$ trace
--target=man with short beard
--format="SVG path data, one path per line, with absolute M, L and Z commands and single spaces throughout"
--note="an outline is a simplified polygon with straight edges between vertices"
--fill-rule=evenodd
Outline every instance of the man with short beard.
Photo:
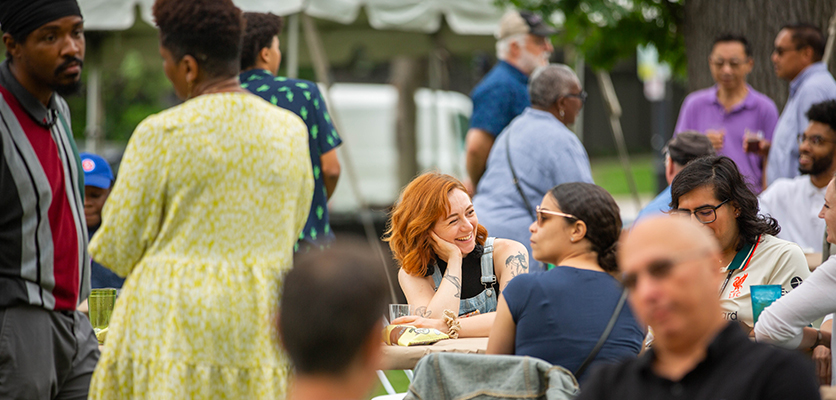
M 826 222 L 817 217 L 824 201 L 826 187 L 836 171 L 836 163 L 833 162 L 836 155 L 836 100 L 829 100 L 812 105 L 806 113 L 809 123 L 804 133 L 797 137 L 799 152 L 799 171 L 802 175 L 792 178 L 781 178 L 772 183 L 759 197 L 759 203 L 762 215 L 769 214 L 779 222 L 781 230 L 777 237 L 797 243 L 808 253 L 821 252 Z
M 823 58 L 826 40 L 825 36 L 817 26 L 804 23 L 787 24 L 780 30 L 774 42 L 774 48 L 771 58 L 776 76 L 789 82 L 789 96 L 775 127 L 772 142 L 762 139 L 759 147 L 769 153 L 765 172 L 767 180 L 766 184 L 770 185 L 779 178 L 792 178 L 798 175 L 799 149 L 794 138 L 806 128 L 808 122 L 804 114 L 814 104 L 831 99 L 836 99 L 836 81 L 828 70 Z
M 82 17 L 76 0 L 6 0 L 0 7 L 0 27 L 8 56 L 0 66 L 0 221 L 0 398 L 31 399 L 86 399 L 93 370 L 99 357 L 98 344 L 89 320 L 75 309 L 90 293 L 90 258 L 88 254 L 83 197 L 84 181 L 81 163 L 70 127 L 69 109 L 62 96 L 78 90 L 85 48 Z
M 511 10 L 502 17 L 497 35 L 497 57 L 499 61 L 471 92 L 473 107 L 469 129 L 466 136 L 466 167 L 470 180 L 469 190 L 473 192 L 485 171 L 487 160 L 495 139 L 511 121 L 531 104 L 527 88 L 529 75 L 538 67 L 547 65 L 553 47 L 549 39 L 556 31 L 545 24 L 541 17 L 530 12 Z

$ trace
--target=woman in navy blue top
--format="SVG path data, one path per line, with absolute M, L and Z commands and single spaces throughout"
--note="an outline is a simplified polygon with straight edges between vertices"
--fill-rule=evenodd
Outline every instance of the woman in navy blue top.
M 611 195 L 594 184 L 575 182 L 560 185 L 550 190 L 537 208 L 537 220 L 530 226 L 533 259 L 558 266 L 549 271 L 518 276 L 509 283 L 501 295 L 487 350 L 488 354 L 512 354 L 536 357 L 565 368 L 575 373 L 592 350 L 603 332 L 621 296 L 622 287 L 612 275 L 617 269 L 615 258 L 616 246 L 622 226 L 618 207 Z M 636 356 L 640 351 L 644 334 L 627 305 L 622 310 L 611 333 L 590 366 Z

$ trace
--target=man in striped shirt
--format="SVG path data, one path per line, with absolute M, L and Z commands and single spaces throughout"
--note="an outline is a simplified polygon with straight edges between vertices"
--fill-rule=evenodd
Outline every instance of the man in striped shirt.
M 0 6 L 0 27 L 8 58 L 0 66 L 0 331 L 3 335 L 0 345 L 0 398 L 53 399 L 86 399 L 92 373 L 99 356 L 97 342 L 88 319 L 75 309 L 90 293 L 90 270 L 82 193 L 84 187 L 82 168 L 70 127 L 69 109 L 62 97 L 78 89 L 85 48 L 82 17 L 76 0 L 6 0 Z

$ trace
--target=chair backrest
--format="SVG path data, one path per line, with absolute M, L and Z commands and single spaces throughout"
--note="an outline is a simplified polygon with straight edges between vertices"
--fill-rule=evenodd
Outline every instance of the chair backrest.
M 446 353 L 432 353 L 422 358 L 416 366 L 414 379 L 404 400 L 486 399 L 527 399 L 560 400 L 573 399 L 579 392 L 578 382 L 570 371 L 562 367 L 553 365 L 540 359 L 522 356 Z

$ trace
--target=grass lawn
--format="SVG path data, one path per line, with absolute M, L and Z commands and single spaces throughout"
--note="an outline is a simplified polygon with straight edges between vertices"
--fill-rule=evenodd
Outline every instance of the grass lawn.
M 598 157 L 590 160 L 593 177 L 596 184 L 604 188 L 613 195 L 629 195 L 630 192 L 625 173 L 618 157 Z M 639 193 L 642 194 L 657 194 L 655 174 L 652 154 L 630 155 L 631 168 Z
M 384 371 L 389 381 L 397 393 L 404 393 L 408 390 L 409 382 L 408 378 L 403 371 L 399 370 L 391 370 L 387 371 Z M 370 399 L 374 397 L 387 394 L 382 385 L 378 381 L 377 385 L 369 398 Z

